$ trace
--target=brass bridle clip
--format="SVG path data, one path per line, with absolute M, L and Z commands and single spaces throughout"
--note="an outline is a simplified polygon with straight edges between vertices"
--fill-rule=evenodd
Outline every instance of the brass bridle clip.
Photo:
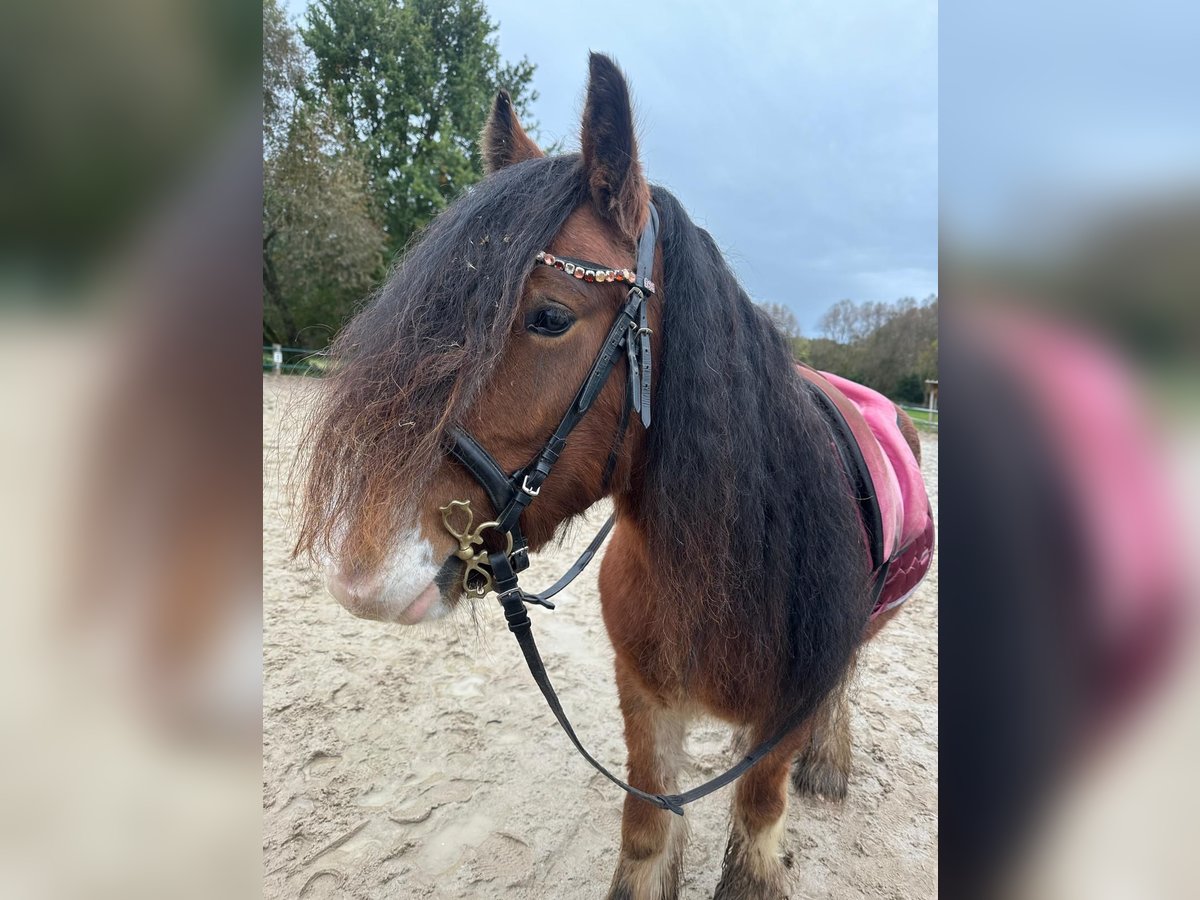
M 491 571 L 487 566 L 488 552 L 484 545 L 483 534 L 489 529 L 500 529 L 499 523 L 495 521 L 484 522 L 472 531 L 473 512 L 469 501 L 452 500 L 448 505 L 439 508 L 444 527 L 458 542 L 459 546 L 454 555 L 465 563 L 462 583 L 464 592 L 481 597 L 494 589 L 494 581 Z M 452 520 L 460 511 L 465 512 L 466 522 L 461 528 L 456 528 Z M 507 542 L 505 555 L 511 555 L 513 547 L 513 538 L 511 532 L 503 532 Z M 470 582 L 473 574 L 478 576 L 474 585 Z

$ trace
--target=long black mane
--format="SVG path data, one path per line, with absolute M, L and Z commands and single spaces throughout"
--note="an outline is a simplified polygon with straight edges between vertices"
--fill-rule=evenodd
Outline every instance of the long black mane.
M 773 667 L 782 715 L 814 707 L 845 673 L 869 613 L 866 548 L 857 509 L 834 448 L 831 427 L 801 381 L 783 336 L 740 286 L 709 233 L 695 225 L 668 191 L 655 187 L 652 196 L 661 218 L 664 334 L 640 508 L 655 564 L 668 568 L 668 582 L 679 586 L 670 614 L 683 617 L 708 636 L 693 641 L 693 654 L 716 650 L 711 640 L 751 638 L 769 656 L 786 646 L 787 659 Z M 756 677 L 773 668 L 753 659 L 731 660 L 736 677 Z M 699 665 L 730 656 L 713 651 Z

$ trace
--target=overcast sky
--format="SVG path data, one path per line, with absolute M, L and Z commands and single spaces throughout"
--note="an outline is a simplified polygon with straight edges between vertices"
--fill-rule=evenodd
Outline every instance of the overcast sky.
M 794 310 L 805 333 L 813 333 L 820 315 L 838 299 L 889 301 L 905 296 L 921 298 L 937 291 L 938 129 L 937 4 L 932 0 L 817 0 L 813 2 L 661 2 L 618 0 L 582 4 L 487 0 L 504 59 L 526 56 L 537 66 L 534 82 L 540 96 L 534 107 L 543 143 L 559 138 L 576 150 L 590 48 L 611 54 L 626 72 L 633 92 L 647 177 L 670 188 L 720 245 L 754 300 L 783 302 Z M 289 0 L 293 15 L 308 4 Z

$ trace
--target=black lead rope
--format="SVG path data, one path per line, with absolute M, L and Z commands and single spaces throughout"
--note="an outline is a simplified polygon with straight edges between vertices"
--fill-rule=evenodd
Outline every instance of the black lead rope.
M 517 575 L 512 569 L 504 552 L 492 552 L 489 557 L 497 592 L 510 630 L 514 635 L 522 651 L 531 674 L 539 687 L 548 705 L 575 748 L 592 767 L 628 793 L 661 808 L 683 816 L 682 806 L 673 797 L 645 792 L 628 784 L 613 774 L 592 756 L 581 743 L 563 709 L 546 670 L 532 633 L 531 622 L 527 614 L 526 597 L 517 584 Z
M 591 559 L 611 528 L 614 520 L 610 517 L 597 537 L 567 573 L 549 589 L 538 595 L 527 595 L 519 588 L 517 576 L 503 552 L 492 552 L 489 557 L 497 592 L 510 630 L 514 634 L 532 676 L 561 727 L 579 753 L 591 766 L 624 791 L 657 807 L 684 816 L 683 807 L 732 783 L 768 754 L 811 713 L 805 709 L 802 715 L 792 715 L 771 738 L 761 743 L 732 768 L 697 787 L 682 793 L 666 795 L 649 793 L 632 786 L 620 779 L 595 759 L 581 743 L 563 708 L 550 679 L 534 638 L 526 604 L 535 597 L 543 599 L 555 594 L 579 574 Z
M 581 557 L 552 587 L 538 594 L 526 594 L 519 588 L 517 576 L 503 552 L 489 553 L 489 560 L 500 602 L 510 631 L 514 634 L 532 676 L 559 724 L 582 757 L 595 769 L 626 792 L 659 808 L 684 816 L 683 807 L 732 783 L 767 755 L 812 713 L 806 709 L 789 717 L 772 737 L 758 745 L 738 763 L 723 773 L 686 792 L 667 795 L 645 792 L 621 780 L 595 759 L 581 743 L 563 708 L 540 655 L 526 608 L 527 603 L 535 602 L 553 609 L 553 604 L 547 602 L 548 598 L 556 594 L 577 577 L 592 559 L 613 525 L 614 520 L 611 516 Z M 876 597 L 883 584 L 888 568 L 885 564 L 876 575 L 872 595 Z

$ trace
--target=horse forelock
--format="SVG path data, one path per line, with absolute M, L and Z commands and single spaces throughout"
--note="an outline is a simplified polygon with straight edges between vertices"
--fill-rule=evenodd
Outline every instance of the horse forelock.
M 336 339 L 330 351 L 333 372 L 326 380 L 302 440 L 298 553 L 352 554 L 367 561 L 382 554 L 399 517 L 418 498 L 441 463 L 445 432 L 462 420 L 489 379 L 509 335 L 536 252 L 544 248 L 583 199 L 586 190 L 577 155 L 530 160 L 499 171 L 473 187 L 441 213 L 407 249 L 384 284 Z

